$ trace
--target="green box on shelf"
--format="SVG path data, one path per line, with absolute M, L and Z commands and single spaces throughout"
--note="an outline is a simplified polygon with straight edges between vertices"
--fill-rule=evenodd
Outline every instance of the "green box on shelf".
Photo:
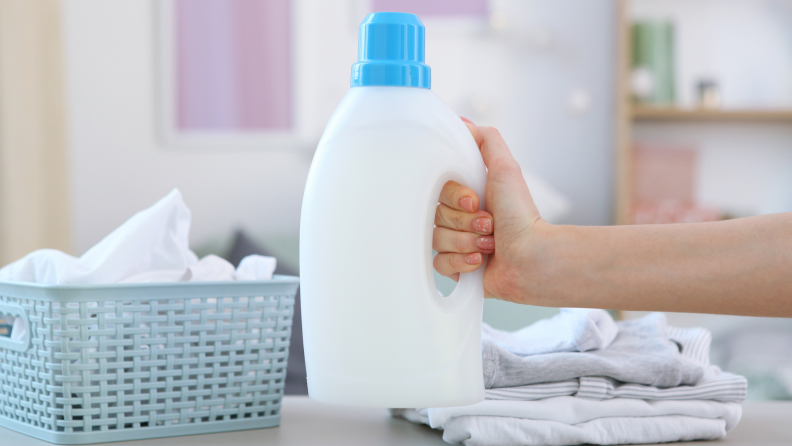
M 675 48 L 674 25 L 671 21 L 651 20 L 634 22 L 632 26 L 632 59 L 631 63 L 633 70 L 640 69 L 646 70 L 651 76 L 654 86 L 649 97 L 640 99 L 642 102 L 654 105 L 672 105 L 675 101 Z

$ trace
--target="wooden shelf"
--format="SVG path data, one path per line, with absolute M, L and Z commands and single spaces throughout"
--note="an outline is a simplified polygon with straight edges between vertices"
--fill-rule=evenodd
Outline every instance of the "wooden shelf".
M 792 110 L 756 109 L 715 110 L 699 109 L 683 109 L 668 107 L 652 107 L 640 106 L 633 108 L 631 113 L 633 121 L 740 121 L 763 122 L 792 122 Z
M 685 124 L 683 123 L 752 123 L 792 125 L 792 108 L 770 109 L 728 109 L 724 110 L 690 109 L 671 107 L 656 107 L 633 104 L 630 82 L 632 70 L 631 63 L 631 18 L 630 13 L 631 3 L 638 0 L 616 0 L 618 7 L 616 14 L 617 26 L 616 45 L 617 52 L 616 87 L 616 112 L 615 201 L 614 224 L 632 224 L 634 170 L 633 132 L 637 124 L 656 123 Z M 665 129 L 666 133 L 674 129 Z

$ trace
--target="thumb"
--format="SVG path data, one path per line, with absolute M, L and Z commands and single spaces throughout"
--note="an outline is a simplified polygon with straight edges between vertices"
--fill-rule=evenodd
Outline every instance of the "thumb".
M 497 129 L 493 127 L 477 126 L 467 121 L 465 123 L 479 146 L 484 162 L 488 169 L 486 197 L 487 208 L 494 216 L 496 228 L 504 229 L 504 225 L 531 225 L 541 217 L 534 203 L 518 162 L 514 158 L 508 146 Z
M 482 126 L 478 126 L 469 121 L 464 121 L 470 131 L 480 149 L 485 164 L 489 170 L 494 169 L 507 169 L 516 167 L 520 167 L 513 157 L 507 145 L 497 129 L 493 127 Z

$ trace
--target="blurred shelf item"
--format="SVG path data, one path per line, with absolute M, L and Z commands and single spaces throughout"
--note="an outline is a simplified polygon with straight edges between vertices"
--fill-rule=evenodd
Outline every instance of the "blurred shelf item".
M 629 224 L 638 223 L 636 217 L 643 212 L 635 188 L 641 184 L 636 177 L 639 173 L 636 168 L 637 153 L 633 133 L 637 124 L 650 123 L 690 124 L 725 123 L 767 123 L 792 124 L 792 109 L 749 109 L 717 108 L 722 105 L 720 88 L 716 78 L 705 77 L 699 79 L 697 85 L 697 108 L 682 108 L 664 105 L 674 103 L 676 97 L 671 90 L 659 98 L 653 95 L 657 79 L 658 65 L 666 71 L 674 63 L 669 60 L 669 54 L 673 55 L 673 48 L 669 47 L 668 39 L 673 39 L 673 23 L 665 25 L 647 20 L 634 21 L 631 15 L 631 5 L 642 0 L 616 0 L 618 7 L 616 13 L 617 31 L 616 38 L 616 99 L 615 206 L 613 220 L 614 224 Z M 649 38 L 655 44 L 649 45 L 644 35 L 636 35 L 636 25 L 656 28 L 652 33 L 660 35 Z M 641 54 L 642 51 L 655 51 L 653 55 Z M 641 98 L 646 103 L 636 103 L 636 98 Z M 675 131 L 673 126 L 661 131 Z M 656 61 L 656 57 L 664 59 L 663 63 Z M 658 31 L 664 25 L 668 31 Z M 661 77 L 668 78 L 664 70 Z M 647 70 L 639 70 L 645 65 Z
M 774 109 L 686 109 L 670 107 L 634 106 L 631 113 L 633 121 L 728 121 L 781 122 L 792 122 L 792 110 Z

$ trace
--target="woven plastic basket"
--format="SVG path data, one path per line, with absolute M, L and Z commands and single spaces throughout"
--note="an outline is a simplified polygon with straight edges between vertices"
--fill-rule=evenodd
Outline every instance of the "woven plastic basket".
M 86 444 L 272 427 L 279 425 L 295 295 L 300 279 L 290 276 L 277 276 L 271 281 L 203 282 L 77 286 L 49 286 L 0 282 L 0 312 L 22 318 L 28 334 L 20 341 L 0 336 L 0 426 L 51 442 L 62 444 Z

